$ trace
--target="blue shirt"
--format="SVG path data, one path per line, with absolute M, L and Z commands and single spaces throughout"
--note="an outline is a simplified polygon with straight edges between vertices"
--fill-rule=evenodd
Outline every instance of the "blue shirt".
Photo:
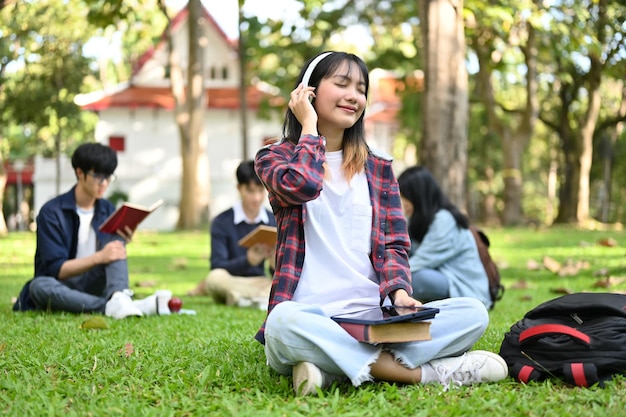
M 438 211 L 421 243 L 413 242 L 409 259 L 411 272 L 415 273 L 423 269 L 434 269 L 444 274 L 448 280 L 450 297 L 472 297 L 478 299 L 489 309 L 492 303 L 489 292 L 488 278 L 478 253 L 475 239 L 469 229 L 459 228 L 453 216 L 448 210 L 443 209 Z
M 76 257 L 78 239 L 79 217 L 76 212 L 75 185 L 71 190 L 50 200 L 42 206 L 36 219 L 37 227 L 37 238 L 36 251 L 34 259 L 34 277 L 45 276 L 58 278 L 59 271 L 63 263 L 68 260 Z M 99 199 L 95 202 L 92 226 L 96 232 L 97 243 L 102 240 L 103 233 L 98 231 L 98 228 L 111 213 L 115 210 L 115 206 L 107 200 Z M 26 310 L 35 308 L 34 304 L 30 298 L 28 289 L 30 281 L 25 284 L 19 298 L 12 309 L 17 310 Z
M 45 276 L 58 277 L 61 266 L 65 261 L 75 258 L 78 240 L 79 218 L 76 212 L 75 186 L 70 191 L 54 198 L 43 205 L 37 217 L 37 247 L 35 255 L 35 270 L 34 276 Z M 96 240 L 101 242 L 103 233 L 98 231 L 98 228 L 115 209 L 112 203 L 104 199 L 99 199 L 95 202 L 92 226 L 96 232 Z

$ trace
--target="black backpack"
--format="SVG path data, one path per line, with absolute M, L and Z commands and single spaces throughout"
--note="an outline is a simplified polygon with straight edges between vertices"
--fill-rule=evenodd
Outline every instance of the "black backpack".
M 500 354 L 509 365 L 509 374 L 520 382 L 541 381 L 551 377 L 563 380 L 573 385 L 588 387 L 597 383 L 601 386 L 615 374 L 626 373 L 626 295 L 610 293 L 575 293 L 548 301 L 527 312 L 523 319 L 514 324 L 506 334 L 500 348 Z

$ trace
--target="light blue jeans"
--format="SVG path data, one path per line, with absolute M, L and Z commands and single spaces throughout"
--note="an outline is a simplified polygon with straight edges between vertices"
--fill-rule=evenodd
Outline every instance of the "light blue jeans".
M 327 373 L 347 376 L 355 387 L 373 379 L 370 373 L 370 365 L 375 362 L 382 351 L 388 351 L 407 368 L 413 369 L 434 359 L 458 356 L 470 349 L 483 334 L 488 324 L 489 318 L 487 310 L 481 302 L 473 298 L 459 297 L 424 304 L 430 307 L 436 307 L 441 310 L 432 321 L 430 329 L 432 340 L 415 342 L 373 345 L 357 341 L 326 315 L 320 307 L 288 301 L 278 304 L 268 315 L 265 331 L 265 352 L 269 365 L 280 374 L 290 375 L 294 365 L 304 361 L 313 363 Z
M 439 300 L 450 297 L 449 285 L 447 276 L 438 270 L 430 269 L 422 269 L 412 273 L 413 298 L 414 298 L 423 302 L 428 302 L 436 300 Z
M 129 280 L 127 260 L 123 259 L 104 265 L 99 265 L 78 276 L 63 280 L 58 279 L 54 277 L 40 276 L 32 280 L 29 285 L 30 295 L 39 310 L 64 311 L 75 313 L 91 312 L 104 313 L 106 304 L 113 293 L 129 288 Z M 110 235 L 112 240 L 122 239 L 116 235 Z M 107 241 L 99 244 L 99 249 L 106 245 Z

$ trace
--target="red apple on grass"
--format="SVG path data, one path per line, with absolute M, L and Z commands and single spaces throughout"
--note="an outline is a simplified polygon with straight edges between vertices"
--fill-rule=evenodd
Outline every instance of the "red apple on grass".
M 180 310 L 183 304 L 181 299 L 177 297 L 173 297 L 168 301 L 168 306 L 171 312 L 174 313 L 178 313 Z

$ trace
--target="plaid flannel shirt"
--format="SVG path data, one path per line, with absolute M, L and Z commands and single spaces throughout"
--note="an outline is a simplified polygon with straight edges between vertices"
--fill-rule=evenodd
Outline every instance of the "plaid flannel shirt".
M 297 145 L 285 140 L 260 149 L 255 158 L 255 170 L 269 192 L 269 200 L 277 221 L 278 233 L 276 265 L 269 302 L 268 313 L 280 302 L 292 299 L 302 271 L 305 252 L 304 227 L 305 203 L 318 197 L 323 187 L 325 154 L 325 142 L 322 136 L 303 135 Z M 408 261 L 410 246 L 406 223 L 402 210 L 398 185 L 392 169 L 390 158 L 386 158 L 369 151 L 365 170 L 373 209 L 370 259 L 377 276 L 380 290 L 381 302 L 393 291 L 404 288 L 411 295 L 411 276 Z M 264 343 L 264 323 L 255 337 L 259 342 Z

